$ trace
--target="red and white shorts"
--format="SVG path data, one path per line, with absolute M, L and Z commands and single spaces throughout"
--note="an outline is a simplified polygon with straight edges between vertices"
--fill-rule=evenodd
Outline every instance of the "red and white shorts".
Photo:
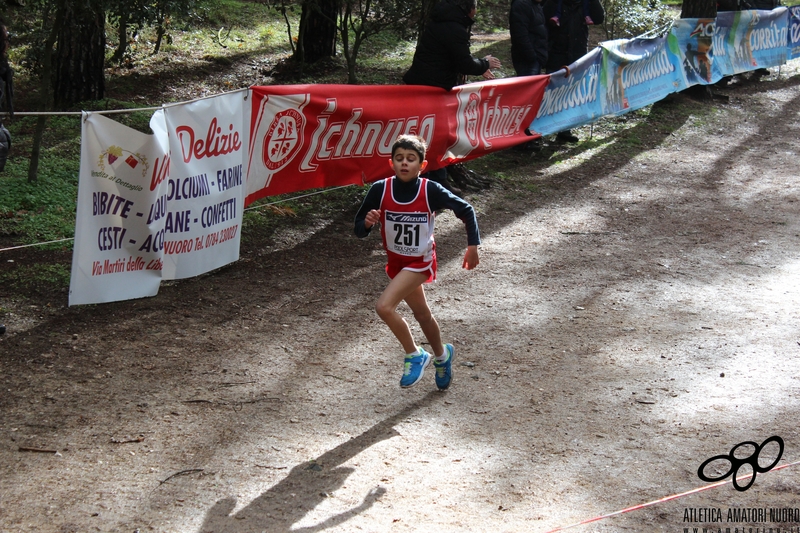
M 430 261 L 424 261 L 422 257 L 406 257 L 394 254 L 389 255 L 387 264 L 385 268 L 387 274 L 391 280 L 402 270 L 407 270 L 415 272 L 428 273 L 428 278 L 423 283 L 430 283 L 436 281 L 437 263 L 435 251 Z

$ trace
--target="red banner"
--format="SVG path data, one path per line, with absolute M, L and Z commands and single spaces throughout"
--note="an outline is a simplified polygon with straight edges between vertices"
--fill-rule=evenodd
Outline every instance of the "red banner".
M 470 160 L 532 139 L 524 132 L 537 114 L 549 76 L 542 75 L 487 81 L 459 86 L 450 91 L 432 87 L 404 86 L 301 85 L 252 87 L 251 116 L 246 205 L 263 197 L 309 189 L 370 182 L 390 175 L 391 146 L 399 134 L 419 134 L 428 144 L 428 169 L 433 170 L 454 162 Z

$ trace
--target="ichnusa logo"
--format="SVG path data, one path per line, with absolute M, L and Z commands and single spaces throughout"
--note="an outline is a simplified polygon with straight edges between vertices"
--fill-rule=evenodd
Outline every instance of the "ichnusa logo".
M 731 475 L 734 488 L 738 491 L 743 492 L 749 489 L 755 481 L 757 473 L 764 473 L 773 469 L 778 463 L 783 453 L 784 445 L 783 439 L 775 435 L 763 441 L 760 445 L 751 441 L 746 441 L 738 444 L 732 448 L 729 454 L 711 457 L 701 464 L 698 470 L 698 475 L 701 480 L 709 482 L 721 481 Z M 760 462 L 761 454 L 769 444 L 773 442 L 777 444 L 778 450 L 774 460 L 766 466 L 761 466 Z M 747 464 L 752 468 L 752 473 L 746 485 L 738 484 L 739 470 Z M 736 456 L 738 451 L 751 446 L 753 450 L 749 456 L 740 458 Z M 721 474 L 716 473 L 724 470 L 719 464 L 713 465 L 716 461 L 730 466 Z M 713 476 L 706 475 L 706 470 L 710 465 L 715 471 Z M 771 449 L 765 454 L 768 461 L 771 456 Z
M 270 171 L 275 171 L 283 167 L 301 149 L 303 142 L 302 133 L 305 121 L 304 116 L 295 109 L 288 109 L 278 112 L 275 116 L 264 138 L 264 144 L 262 154 L 264 164 Z

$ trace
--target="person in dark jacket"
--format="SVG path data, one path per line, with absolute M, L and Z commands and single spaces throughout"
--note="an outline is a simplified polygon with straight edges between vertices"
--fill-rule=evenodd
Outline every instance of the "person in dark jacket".
M 481 75 L 486 79 L 495 79 L 490 68 L 498 68 L 502 65 L 497 58 L 487 54 L 483 59 L 472 56 L 470 49 L 471 28 L 477 11 L 477 0 L 443 0 L 434 7 L 429 20 L 419 38 L 411 66 L 402 79 L 407 84 L 440 87 L 449 91 L 455 86 L 463 83 L 467 75 Z M 460 197 L 462 192 L 451 184 L 448 178 L 447 167 L 428 172 L 423 176 L 440 184 Z
M 548 51 L 548 34 L 544 14 L 540 0 L 512 0 L 509 15 L 509 26 L 511 41 L 511 52 L 512 62 L 517 76 L 539 75 L 547 63 Z
M 540 75 L 547 62 L 548 46 L 546 22 L 541 4 L 542 0 L 512 0 L 509 13 L 509 26 L 511 41 L 511 57 L 516 76 Z M 538 138 L 518 145 L 513 148 L 519 151 L 539 151 L 542 146 L 542 139 Z
M 439 87 L 449 90 L 463 82 L 463 77 L 470 75 L 481 75 L 486 79 L 494 79 L 491 68 L 498 68 L 502 65 L 498 59 L 488 55 L 481 59 L 470 55 L 470 31 L 477 9 L 477 0 L 444 0 L 434 7 L 431 18 L 420 36 L 410 68 L 402 78 L 405 83 L 411 85 L 422 85 Z
M 547 72 L 551 73 L 571 64 L 588 53 L 588 42 L 589 30 L 585 20 L 583 0 L 563 0 L 558 25 L 553 25 L 548 28 L 548 57 L 546 66 Z M 605 17 L 605 13 L 600 0 L 589 0 L 589 15 L 594 24 L 603 24 Z M 546 19 L 549 20 L 556 15 L 559 0 L 546 0 L 543 5 L 543 9 Z M 568 142 L 575 142 L 579 140 L 571 131 L 565 130 L 557 134 L 557 139 Z

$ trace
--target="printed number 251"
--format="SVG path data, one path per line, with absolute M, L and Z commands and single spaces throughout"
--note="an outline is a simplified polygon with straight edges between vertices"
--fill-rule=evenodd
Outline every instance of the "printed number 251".
M 419 225 L 405 224 L 394 224 L 395 237 L 394 242 L 396 245 L 407 246 L 419 246 L 419 232 L 420 230 Z

